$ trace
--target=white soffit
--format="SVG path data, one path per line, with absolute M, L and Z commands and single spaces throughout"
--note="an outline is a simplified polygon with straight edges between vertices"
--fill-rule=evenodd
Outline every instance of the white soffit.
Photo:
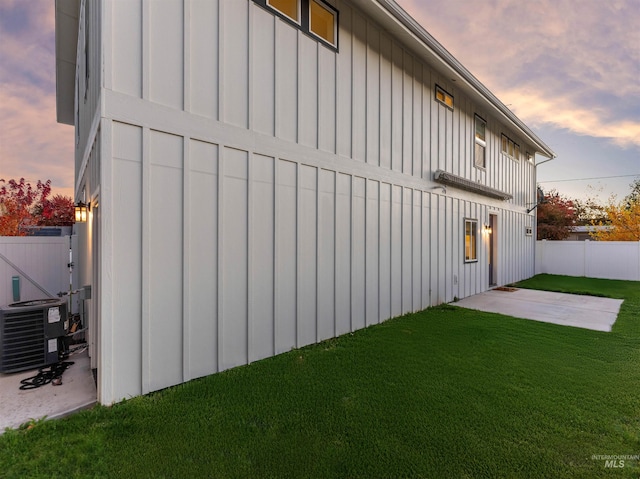
M 59 123 L 74 125 L 74 115 L 75 78 L 80 0 L 55 0 L 55 40 L 56 62 L 56 116 Z

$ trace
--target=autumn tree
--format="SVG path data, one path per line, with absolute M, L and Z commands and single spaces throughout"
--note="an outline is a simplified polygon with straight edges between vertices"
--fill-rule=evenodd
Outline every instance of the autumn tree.
M 640 177 L 631 183 L 631 192 L 623 200 L 626 207 L 631 208 L 633 204 L 640 203 Z
M 595 222 L 591 223 L 598 226 L 608 225 L 610 228 L 601 228 L 590 234 L 594 239 L 600 241 L 640 241 L 640 179 L 631 184 L 632 190 L 620 203 L 615 203 L 615 199 L 611 199 L 605 209 L 608 220 Z
M 34 206 L 32 213 L 36 221 L 38 226 L 70 226 L 74 224 L 75 220 L 74 202 L 70 197 L 61 195 L 55 195 L 50 199 L 46 199 Z
M 51 191 L 51 181 L 38 181 L 35 187 L 23 178 L 17 181 L 13 179 L 9 180 L 0 179 L 0 236 L 24 236 L 28 234 L 30 226 L 67 226 L 73 224 L 74 216 L 73 199 L 59 195 L 49 198 Z
M 545 195 L 543 203 L 539 204 L 537 211 L 537 239 L 541 240 L 545 239 L 550 240 L 560 240 L 564 239 L 570 235 L 571 229 L 576 223 L 576 210 L 574 201 L 561 196 L 557 191 L 553 190 Z
M 576 214 L 576 225 L 585 226 L 601 222 L 605 225 L 608 221 L 608 217 L 606 211 L 606 207 L 600 203 L 597 199 L 591 197 L 584 200 L 574 198 L 573 203 Z

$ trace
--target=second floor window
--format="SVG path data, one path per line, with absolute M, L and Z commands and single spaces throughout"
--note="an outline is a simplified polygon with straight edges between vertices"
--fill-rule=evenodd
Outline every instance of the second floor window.
M 267 0 L 267 4 L 274 9 L 285 15 L 296 23 L 300 24 L 300 0 Z
M 486 121 L 480 117 L 476 115 L 475 118 L 475 139 L 474 162 L 475 166 L 481 168 L 486 168 Z
M 435 96 L 436 100 L 440 102 L 453 110 L 454 104 L 454 100 L 452 95 L 444 90 L 436 84 L 435 92 Z
M 503 134 L 501 139 L 502 149 L 501 147 L 502 153 L 519 162 L 520 156 L 520 146 L 508 137 Z
M 289 23 L 295 26 L 305 33 L 321 41 L 331 47 L 337 48 L 338 44 L 338 11 L 329 4 L 323 0 L 253 0 L 257 3 L 273 11 L 280 17 Z

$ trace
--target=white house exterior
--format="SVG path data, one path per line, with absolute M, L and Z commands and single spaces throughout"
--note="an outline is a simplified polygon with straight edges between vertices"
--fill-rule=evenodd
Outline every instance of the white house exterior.
M 82 233 L 82 284 L 92 284 L 92 298 L 88 303 L 92 361 L 98 372 L 98 400 L 105 404 L 143 394 L 369 326 L 391 318 L 534 275 L 535 213 L 527 211 L 535 202 L 535 155 L 555 156 L 545 144 L 392 0 L 56 0 L 56 39 L 59 122 L 76 125 L 76 200 L 91 203 L 91 213 Z

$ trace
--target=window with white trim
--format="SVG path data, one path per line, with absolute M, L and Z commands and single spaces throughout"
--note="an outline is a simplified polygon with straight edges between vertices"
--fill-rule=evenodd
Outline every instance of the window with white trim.
M 465 255 L 464 262 L 475 262 L 478 260 L 477 251 L 478 222 L 477 219 L 464 219 L 465 231 Z
M 304 33 L 320 41 L 330 47 L 337 49 L 338 45 L 338 11 L 326 1 L 322 0 L 254 0 L 254 2 L 275 13 L 282 19 L 301 30 Z
M 507 136 L 502 134 L 501 140 L 501 145 L 502 145 L 501 149 L 502 153 L 515 160 L 519 162 L 520 156 L 520 146 Z
M 300 0 L 266 0 L 266 4 L 270 7 L 278 11 L 290 19 L 299 24 L 300 22 Z
M 311 33 L 332 45 L 336 47 L 337 17 L 336 12 L 326 4 L 319 0 L 310 0 L 309 7 L 309 28 Z
M 474 161 L 474 165 L 479 168 L 486 168 L 486 121 L 477 115 L 475 115 L 475 140 Z
M 454 100 L 452 95 L 444 90 L 440 86 L 436 85 L 435 90 L 435 96 L 436 100 L 448 107 L 452 109 L 454 108 Z

